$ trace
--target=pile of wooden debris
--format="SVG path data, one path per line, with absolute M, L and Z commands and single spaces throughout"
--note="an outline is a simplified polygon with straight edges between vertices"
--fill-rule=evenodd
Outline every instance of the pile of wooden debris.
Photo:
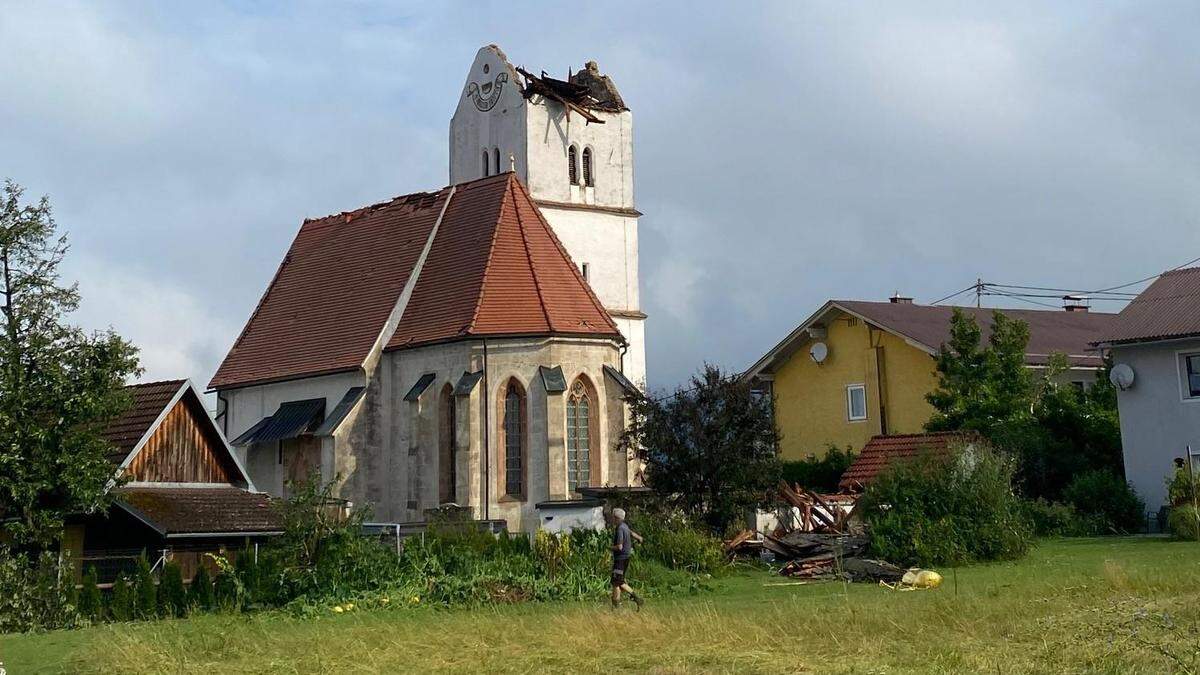
M 808 579 L 840 579 L 860 581 L 897 583 L 903 576 L 904 570 L 892 564 L 866 557 L 869 541 L 854 513 L 855 499 L 842 495 L 820 495 L 796 485 L 780 483 L 779 494 L 786 506 L 785 517 L 780 517 L 778 526 L 770 533 L 745 530 L 725 544 L 728 554 L 764 554 L 782 564 L 780 575 Z

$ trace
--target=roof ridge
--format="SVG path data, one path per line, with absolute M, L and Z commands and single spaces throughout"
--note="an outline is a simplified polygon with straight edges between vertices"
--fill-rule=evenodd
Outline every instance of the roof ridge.
M 516 183 L 532 206 L 539 224 L 543 229 L 564 258 L 569 262 L 568 266 L 587 294 L 594 306 L 612 329 L 620 332 L 612 318 L 582 274 L 566 249 L 544 217 L 539 207 L 528 192 L 523 183 L 517 179 Z
M 487 286 L 489 275 L 492 269 L 499 232 L 499 221 L 503 214 L 504 198 L 499 200 L 500 208 L 492 227 L 492 235 L 488 245 L 487 259 L 479 283 L 471 319 L 463 330 L 463 334 L 470 334 L 474 332 L 483 302 L 484 290 Z
M 126 385 L 127 388 L 137 388 L 154 386 L 170 384 L 175 385 L 181 385 L 187 381 L 187 378 L 176 378 L 172 379 L 158 380 L 146 382 L 138 382 Z
M 511 188 L 511 179 L 505 193 L 511 200 L 522 244 L 534 283 L 535 290 L 537 294 L 540 308 L 545 319 L 547 327 L 553 333 L 556 328 L 547 306 L 537 268 L 530 250 L 529 242 L 521 215 L 515 192 Z

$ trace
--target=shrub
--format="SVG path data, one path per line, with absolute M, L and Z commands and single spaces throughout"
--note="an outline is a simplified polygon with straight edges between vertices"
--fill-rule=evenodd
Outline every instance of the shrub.
M 1099 534 L 1105 530 L 1102 520 L 1094 516 L 1080 515 L 1072 505 L 1059 502 L 1052 502 L 1042 499 L 1036 500 L 1022 500 L 1022 512 L 1032 528 L 1035 535 L 1041 537 L 1064 536 L 1068 537 L 1089 536 Z
M 205 565 L 200 564 L 190 583 L 187 602 L 190 607 L 203 611 L 210 611 L 214 604 L 214 594 L 213 583 Z
M 0 545 L 0 633 L 66 628 L 76 626 L 79 618 L 73 600 L 74 591 L 73 570 L 65 559 L 47 551 L 35 558 L 19 553 L 14 553 Z
M 1168 501 L 1170 505 L 1176 506 L 1191 502 L 1195 497 L 1200 496 L 1200 476 L 1189 477 L 1188 473 L 1185 469 L 1181 468 L 1175 470 L 1172 475 L 1167 481 Z
M 1102 470 L 1094 470 L 1078 474 L 1063 491 L 1064 501 L 1071 504 L 1080 515 L 1097 519 L 1104 533 L 1124 533 L 1140 531 L 1144 525 L 1145 515 L 1145 505 L 1130 485 L 1113 473 Z
M 841 477 L 851 464 L 854 457 L 851 448 L 841 449 L 831 443 L 823 457 L 810 456 L 802 460 L 782 462 L 782 478 L 790 484 L 798 484 L 810 490 L 820 493 L 830 493 L 837 492 Z
M 1190 504 L 1185 504 L 1171 509 L 1168 518 L 1168 529 L 1176 538 L 1188 540 L 1200 540 L 1200 510 Z
M 150 566 L 144 554 L 137 561 L 134 579 L 134 617 L 139 619 L 148 620 L 155 618 L 157 610 L 157 590 Z
M 260 570 L 257 563 L 254 549 L 248 546 L 235 557 L 234 564 L 234 573 L 241 586 L 244 602 L 252 604 L 260 601 Z
M 108 614 L 114 621 L 132 621 L 136 615 L 136 599 L 133 585 L 126 576 L 122 575 L 114 584 L 112 592 L 109 598 Z
M 187 605 L 187 597 L 182 578 L 182 570 L 177 562 L 167 562 L 163 568 L 160 578 L 159 586 L 157 590 L 158 614 L 162 617 L 181 617 L 186 613 Z
M 97 573 L 94 566 L 89 566 L 82 580 L 82 587 L 79 594 L 77 606 L 80 616 L 94 622 L 101 620 L 103 612 L 102 599 L 97 580 Z
M 654 517 L 639 518 L 635 530 L 644 537 L 644 541 L 637 549 L 640 556 L 656 560 L 671 569 L 684 570 L 694 574 L 716 574 L 725 567 L 725 556 L 722 542 L 697 526 L 681 514 L 675 513 Z
M 236 575 L 230 572 L 222 571 L 215 578 L 213 586 L 214 606 L 222 610 L 239 610 L 241 606 L 242 595 Z
M 1019 558 L 1027 552 L 1033 541 L 1032 528 L 1024 515 L 1021 501 L 1011 492 L 1015 465 L 1010 458 L 977 445 L 970 453 L 955 453 L 949 457 L 928 456 L 895 465 L 878 477 L 867 489 L 860 504 L 871 534 L 871 547 L 874 555 L 897 564 L 936 565 Z

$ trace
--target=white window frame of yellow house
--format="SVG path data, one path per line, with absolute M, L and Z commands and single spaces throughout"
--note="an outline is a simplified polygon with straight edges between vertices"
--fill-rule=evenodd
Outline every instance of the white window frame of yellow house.
M 847 420 L 851 422 L 859 422 L 868 420 L 868 409 L 865 383 L 846 385 Z M 853 393 L 856 390 L 862 390 L 862 416 L 854 416 Z

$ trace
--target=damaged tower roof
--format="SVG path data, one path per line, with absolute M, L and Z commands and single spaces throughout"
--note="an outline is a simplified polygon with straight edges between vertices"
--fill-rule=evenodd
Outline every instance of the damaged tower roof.
M 522 68 L 515 68 L 525 80 L 523 91 L 527 99 L 536 94 L 560 102 L 566 107 L 578 113 L 590 122 L 602 123 L 604 122 L 589 111 L 620 112 L 628 110 L 610 77 L 601 74 L 595 61 L 588 61 L 583 70 L 569 76 L 568 81 L 549 77 L 543 70 L 540 76 L 530 73 Z

